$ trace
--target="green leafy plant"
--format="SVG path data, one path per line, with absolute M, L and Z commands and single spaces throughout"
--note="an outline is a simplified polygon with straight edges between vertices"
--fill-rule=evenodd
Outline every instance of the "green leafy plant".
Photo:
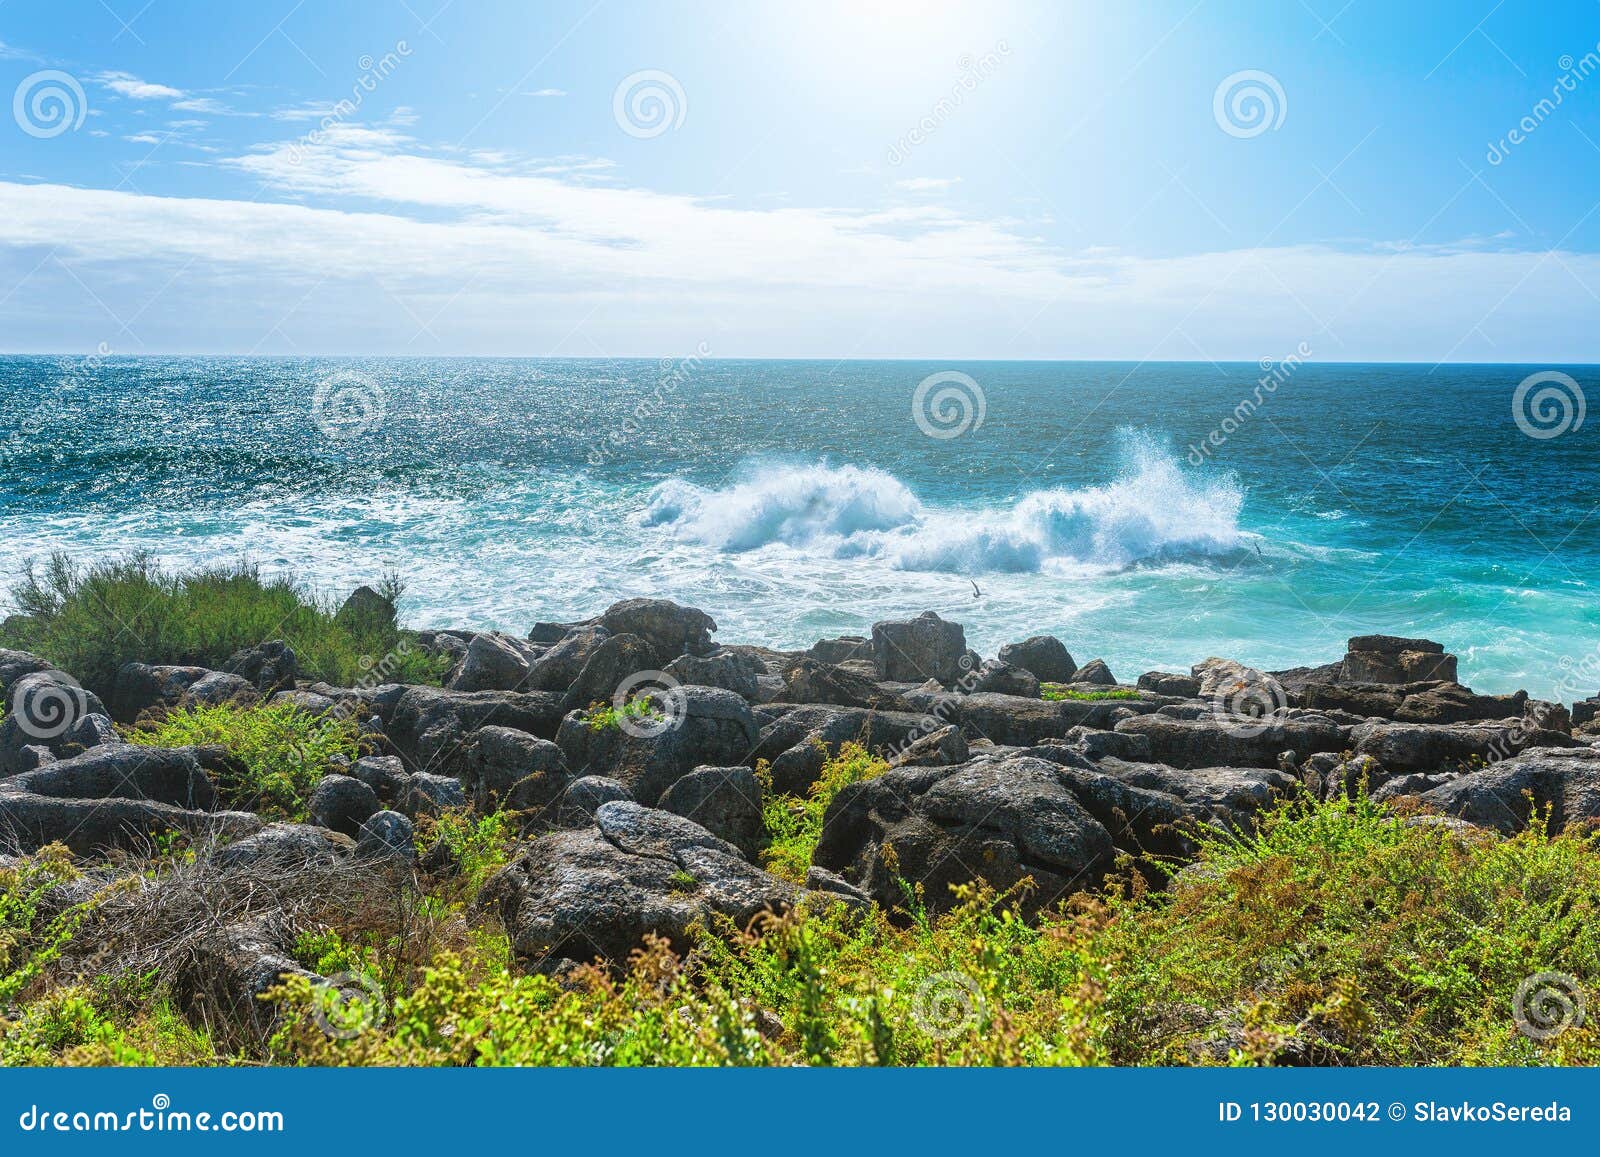
M 774 874 L 796 882 L 803 881 L 816 846 L 821 837 L 825 812 L 839 791 L 849 784 L 872 778 L 888 770 L 887 762 L 871 753 L 861 743 L 848 742 L 841 745 L 836 755 L 826 760 L 818 779 L 805 798 L 772 793 L 770 777 L 763 765 L 756 770 L 764 780 L 763 819 L 770 839 L 763 853 L 764 866 Z
M 314 715 L 290 703 L 242 707 L 231 703 L 212 706 L 199 705 L 170 712 L 163 717 L 123 731 L 131 743 L 158 748 L 210 744 L 223 746 L 237 761 L 237 771 L 219 777 L 216 787 L 224 803 L 231 808 L 255 811 L 272 818 L 303 819 L 307 797 L 338 756 L 351 761 L 359 755 L 360 733 L 354 722 L 332 714 Z
M 1073 700 L 1078 701 L 1132 700 L 1141 698 L 1139 691 L 1130 689 L 1112 689 L 1104 691 L 1083 691 L 1052 683 L 1046 683 L 1041 685 L 1041 698 L 1051 701 Z

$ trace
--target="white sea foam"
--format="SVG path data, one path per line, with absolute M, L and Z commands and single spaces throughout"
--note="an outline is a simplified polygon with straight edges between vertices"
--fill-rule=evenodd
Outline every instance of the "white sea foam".
M 711 490 L 677 479 L 659 485 L 651 494 L 642 522 L 665 529 L 677 538 L 734 553 L 782 544 L 816 557 L 880 557 L 901 570 L 967 573 L 1121 569 L 1140 564 L 1183 561 L 1230 554 L 1246 546 L 1238 522 L 1244 492 L 1229 478 L 1198 478 L 1151 444 L 1134 443 L 1118 477 L 1098 487 L 1034 490 L 1010 505 L 975 508 L 938 508 L 923 504 L 903 482 L 882 470 L 825 464 L 757 463 L 729 486 Z

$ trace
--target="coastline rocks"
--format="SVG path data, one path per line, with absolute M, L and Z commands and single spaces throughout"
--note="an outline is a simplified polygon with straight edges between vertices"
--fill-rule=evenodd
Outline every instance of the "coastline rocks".
M 680 952 L 688 946 L 692 924 L 714 928 L 721 917 L 744 929 L 762 911 L 784 912 L 799 898 L 799 889 L 749 864 L 735 847 L 686 819 L 628 802 L 610 802 L 596 809 L 594 828 L 548 834 L 529 843 L 484 887 L 483 903 L 501 916 L 517 958 L 534 971 L 554 971 L 563 961 L 622 964 L 647 934 L 662 937 Z
M 74 855 L 89 856 L 119 849 L 147 852 L 154 836 L 179 830 L 197 838 L 236 838 L 260 830 L 264 821 L 250 813 L 193 810 L 148 799 L 122 798 L 76 799 L 17 793 L 0 793 L 0 845 L 9 845 L 22 852 L 32 852 L 52 842 L 62 842 Z
M 308 799 L 306 806 L 309 819 L 317 825 L 353 838 L 359 836 L 363 825 L 382 808 L 374 790 L 359 779 L 345 775 L 326 775 L 318 784 Z
M 759 679 L 765 672 L 754 659 L 743 653 L 723 649 L 709 656 L 681 655 L 666 665 L 663 672 L 681 684 L 712 687 L 728 690 L 751 702 L 760 701 L 763 697 Z
M 556 827 L 571 828 L 584 828 L 592 823 L 595 812 L 606 803 L 616 801 L 632 802 L 632 797 L 625 786 L 614 779 L 593 775 L 576 778 L 567 786 L 551 811 L 545 815 Z
M 213 786 L 193 748 L 162 749 L 119 744 L 99 748 L 0 780 L 0 795 L 27 794 L 50 798 L 89 801 L 116 799 L 149 800 L 191 810 L 213 810 L 217 801 Z
M 217 706 L 224 703 L 254 700 L 258 693 L 256 685 L 242 675 L 222 671 L 207 672 L 189 686 L 179 701 L 180 708 L 192 705 Z
M 729 763 L 768 760 L 773 789 L 780 794 L 804 796 L 816 781 L 826 760 L 836 754 L 841 744 L 852 741 L 861 742 L 868 750 L 902 746 L 913 738 L 938 729 L 942 724 L 938 718 L 899 712 L 874 712 L 861 709 L 817 705 L 796 707 L 761 728 L 758 741 L 748 758 L 719 761 Z
M 399 812 L 385 810 L 374 813 L 360 827 L 354 854 L 364 859 L 379 861 L 392 859 L 407 863 L 414 863 L 417 857 L 414 829 L 411 821 Z
M 609 636 L 593 648 L 562 700 L 567 710 L 586 708 L 592 704 L 610 701 L 618 690 L 631 676 L 659 670 L 657 649 L 640 636 L 623 633 Z M 643 686 L 648 687 L 659 684 L 659 678 L 652 678 Z
M 953 684 L 970 669 L 964 632 L 961 624 L 944 621 L 935 612 L 927 611 L 912 619 L 883 621 L 873 625 L 871 637 L 872 658 L 880 677 L 889 681 L 919 683 L 931 678 L 946 686 Z
M 893 711 L 907 711 L 913 709 L 900 695 L 885 689 L 871 679 L 837 666 L 832 666 L 807 658 L 802 658 L 789 665 L 784 674 L 785 686 L 781 701 L 799 704 L 815 705 L 820 704 Z
M 925 735 L 921 735 L 891 755 L 888 761 L 891 767 L 938 766 L 949 766 L 966 762 L 970 756 L 970 749 L 966 737 L 959 728 L 953 725 L 947 725 Z
M 588 660 L 609 636 L 609 632 L 599 626 L 583 625 L 574 628 L 560 638 L 550 648 L 533 661 L 523 684 L 524 689 L 531 691 L 566 692 L 578 678 Z
M 983 663 L 971 688 L 972 692 L 980 693 L 984 692 L 1009 695 L 1026 698 L 1038 698 L 1040 694 L 1040 680 L 1032 673 L 1024 668 L 999 661 L 989 661 Z
M 841 636 L 833 639 L 820 640 L 813 644 L 806 653 L 807 656 L 820 662 L 832 665 L 854 660 L 872 660 L 872 642 L 862 636 Z
M 393 629 L 397 624 L 397 611 L 394 602 L 368 585 L 360 585 L 348 596 L 335 614 L 335 620 L 343 625 L 361 628 Z
M 149 665 L 134 662 L 126 664 L 119 669 L 112 695 L 112 717 L 118 722 L 133 723 L 146 711 L 155 706 L 176 706 L 192 684 L 210 674 L 209 669 L 193 666 Z
M 36 767 L 40 757 L 28 748 L 39 748 L 57 757 L 67 754 L 70 733 L 91 715 L 106 715 L 106 709 L 98 697 L 81 687 L 63 672 L 50 668 L 21 675 L 8 687 L 8 711 L 0 725 L 0 778 Z
M 521 687 L 528 675 L 535 656 L 527 645 L 509 635 L 492 633 L 475 635 L 468 646 L 465 654 L 448 683 L 449 690 L 462 692 L 513 691 Z
M 1140 675 L 1136 684 L 1137 689 L 1162 695 L 1184 698 L 1194 698 L 1200 695 L 1200 681 L 1192 675 L 1187 675 L 1157 671 L 1151 671 Z
M 660 809 L 693 821 L 714 835 L 737 847 L 744 855 L 752 859 L 766 837 L 763 820 L 761 787 L 753 771 L 747 766 L 697 768 L 668 787 L 659 802 Z
M 1002 891 L 1031 876 L 1036 886 L 1023 900 L 1029 911 L 1051 904 L 1067 893 L 1096 885 L 1114 857 L 1111 837 L 1062 783 L 1055 766 L 1039 758 L 980 759 L 952 768 L 900 768 L 843 788 L 828 808 L 813 864 L 837 874 L 887 909 L 905 904 L 900 879 L 919 885 L 930 911 L 946 911 L 956 903 L 951 887 L 978 877 Z
M 460 781 L 456 778 L 419 771 L 409 778 L 398 802 L 397 810 L 414 820 L 423 816 L 437 816 L 449 810 L 467 807 L 467 799 Z
M 1396 772 L 1425 772 L 1475 759 L 1490 761 L 1505 758 L 1529 747 L 1576 747 L 1578 742 L 1563 733 L 1542 731 L 1526 726 L 1520 721 L 1503 722 L 1499 725 L 1435 725 L 1392 723 L 1369 723 L 1358 725 L 1349 732 L 1350 744 L 1356 754 L 1372 756 L 1388 770 Z
M 254 689 L 264 694 L 294 687 L 299 671 L 297 655 L 290 645 L 282 640 L 274 640 L 238 651 L 225 662 L 221 671 L 242 678 Z
M 652 653 L 647 668 L 661 670 L 673 659 L 683 654 L 706 655 L 714 648 L 709 636 L 718 629 L 713 619 L 702 611 L 662 599 L 634 598 L 615 603 L 600 616 L 599 624 L 613 635 L 634 635 L 645 641 Z
M 1554 834 L 1571 825 L 1600 825 L 1600 750 L 1589 748 L 1560 750 L 1533 749 L 1485 769 L 1469 773 L 1422 793 L 1419 800 L 1446 815 L 1510 835 L 1526 828 L 1536 815 L 1549 811 L 1549 830 Z
M 1300 759 L 1318 752 L 1343 750 L 1349 743 L 1349 729 L 1317 715 L 1294 717 L 1283 713 L 1270 719 L 1234 718 L 1220 719 L 1211 714 L 1186 720 L 1159 712 L 1123 720 L 1115 725 L 1115 731 L 1144 736 L 1149 740 L 1154 761 L 1178 769 L 1233 766 L 1276 767 L 1280 753 L 1291 750 Z
M 1457 682 L 1457 656 L 1444 653 L 1443 645 L 1429 640 L 1380 635 L 1350 637 L 1340 671 L 1340 682 L 1398 684 L 1424 681 Z
M 1064 644 L 1052 635 L 1036 635 L 1019 642 L 1002 646 L 997 656 L 1000 663 L 1019 668 L 1031 674 L 1040 683 L 1068 683 L 1074 680 L 1077 666 Z
M 579 711 L 565 716 L 555 740 L 574 776 L 602 775 L 620 781 L 640 803 L 653 806 L 672 783 L 700 765 L 729 766 L 747 761 L 759 734 L 749 704 L 733 693 L 719 688 L 683 686 L 663 696 L 665 715 L 661 720 L 596 729 Z
M 9 711 L 10 705 L 10 689 L 17 680 L 27 675 L 56 669 L 54 664 L 32 653 L 4 648 L 0 648 L 0 697 Z
M 386 722 L 386 734 L 409 768 L 459 774 L 462 769 L 463 743 L 474 731 L 491 724 L 509 727 L 545 738 L 554 738 L 563 716 L 561 697 L 543 692 L 464 692 L 428 687 L 402 687 Z
M 244 838 L 217 849 L 212 856 L 213 863 L 225 869 L 262 868 L 289 871 L 337 863 L 355 846 L 349 837 L 313 824 L 273 823 Z
M 490 725 L 473 732 L 467 744 L 461 781 L 466 795 L 474 809 L 486 814 L 500 806 L 521 810 L 546 807 L 560 795 L 570 778 L 560 748 L 553 742 L 510 728 Z
M 1084 665 L 1075 672 L 1072 682 L 1101 687 L 1114 687 L 1119 684 L 1105 662 L 1097 658 Z

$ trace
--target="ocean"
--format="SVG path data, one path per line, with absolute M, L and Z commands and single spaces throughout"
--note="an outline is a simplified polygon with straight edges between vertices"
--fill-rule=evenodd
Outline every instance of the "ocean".
M 793 647 L 929 608 L 961 622 L 980 653 L 1037 632 L 1058 635 L 1080 663 L 1102 656 L 1122 680 L 1220 655 L 1266 669 L 1335 660 L 1353 633 L 1430 636 L 1461 656 L 1461 678 L 1479 689 L 1573 699 L 1600 691 L 1599 421 L 1582 423 L 1581 391 L 1600 377 L 1584 366 L 1124 363 L 711 360 L 300 359 L 97 356 L 0 357 L 0 585 L 8 589 L 26 561 L 60 549 L 84 561 L 144 548 L 176 567 L 249 558 L 334 596 L 396 570 L 408 583 L 401 614 L 410 625 L 527 630 L 534 621 L 586 618 L 623 596 L 666 596 L 711 612 L 721 640 Z M 1517 391 L 1531 374 L 1566 373 L 1577 391 L 1550 377 Z

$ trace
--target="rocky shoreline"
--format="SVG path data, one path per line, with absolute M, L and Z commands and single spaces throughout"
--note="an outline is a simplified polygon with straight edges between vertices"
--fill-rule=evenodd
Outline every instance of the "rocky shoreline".
M 987 660 L 967 648 L 963 628 L 932 613 L 875 624 L 871 636 L 823 639 L 802 653 L 716 643 L 711 615 L 663 600 L 629 599 L 582 623 L 537 623 L 526 637 L 464 631 L 414 632 L 404 643 L 453 657 L 444 687 L 385 683 L 386 659 L 375 657 L 366 685 L 342 688 L 299 679 L 293 649 L 273 640 L 237 654 L 221 670 L 128 663 L 104 700 L 37 655 L 0 651 L 6 709 L 0 745 L 0 866 L 57 841 L 91 862 L 138 856 L 169 832 L 205 843 L 219 872 L 274 876 L 339 868 L 385 874 L 441 870 L 417 853 L 416 825 L 450 811 L 515 813 L 522 837 L 513 857 L 483 888 L 482 907 L 502 920 L 521 968 L 555 973 L 599 959 L 619 966 L 650 936 L 685 949 L 698 928 L 746 927 L 759 915 L 805 904 L 901 910 L 913 894 L 935 914 L 956 904 L 955 887 L 975 880 L 1019 895 L 1025 912 L 1049 907 L 1132 867 L 1158 888 L 1210 832 L 1245 832 L 1279 800 L 1371 795 L 1417 823 L 1511 835 L 1535 823 L 1557 830 L 1600 823 L 1600 724 L 1593 699 L 1569 705 L 1476 693 L 1456 682 L 1456 659 L 1435 641 L 1379 636 L 1352 637 L 1346 656 L 1321 666 L 1265 673 L 1221 657 L 1123 682 L 1098 659 L 1079 666 L 1063 642 L 1043 636 L 1018 641 Z M 362 755 L 330 766 L 307 801 L 305 824 L 223 809 L 215 785 L 233 757 L 220 747 L 136 747 L 122 729 L 189 705 L 290 704 L 359 723 Z M 764 803 L 775 793 L 804 800 L 842 746 L 855 743 L 888 765 L 833 795 L 803 881 L 763 869 Z M 238 1007 L 300 969 L 260 915 L 208 931 L 195 966 Z M 381 597 L 364 588 L 351 598 L 358 605 Z

